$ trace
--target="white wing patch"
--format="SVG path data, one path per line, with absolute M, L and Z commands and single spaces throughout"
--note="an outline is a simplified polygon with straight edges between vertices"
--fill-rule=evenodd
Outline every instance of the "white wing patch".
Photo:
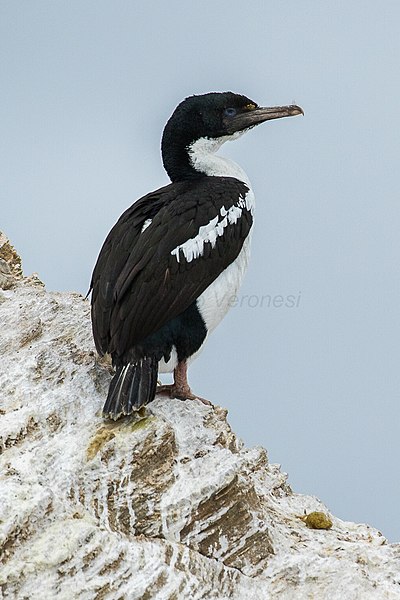
M 148 227 L 149 227 L 152 222 L 152 219 L 147 219 L 143 224 L 141 231 L 142 234 Z
M 204 243 L 211 243 L 211 247 L 214 249 L 217 239 L 223 235 L 225 228 L 229 225 L 234 224 L 242 217 L 243 208 L 247 208 L 245 199 L 241 199 L 237 205 L 233 205 L 227 210 L 221 206 L 220 213 L 222 220 L 217 216 L 211 220 L 207 224 L 200 227 L 198 234 L 194 237 L 181 244 L 171 251 L 171 255 L 175 256 L 178 262 L 180 262 L 180 250 L 188 263 L 204 254 Z
M 181 250 L 188 263 L 204 254 L 204 243 L 210 243 L 213 249 L 219 236 L 222 236 L 226 227 L 231 224 L 235 224 L 242 216 L 243 208 L 253 213 L 254 203 L 254 194 L 247 176 L 240 166 L 231 160 L 215 154 L 224 142 L 237 138 L 242 132 L 233 135 L 219 138 L 201 138 L 192 143 L 188 148 L 189 156 L 191 163 L 196 170 L 204 173 L 209 176 L 219 176 L 232 177 L 245 183 L 249 189 L 245 198 L 240 198 L 236 204 L 228 209 L 222 207 L 218 216 L 214 218 L 207 224 L 199 228 L 199 232 L 195 237 L 188 240 L 171 251 L 171 255 L 175 256 L 179 263 Z

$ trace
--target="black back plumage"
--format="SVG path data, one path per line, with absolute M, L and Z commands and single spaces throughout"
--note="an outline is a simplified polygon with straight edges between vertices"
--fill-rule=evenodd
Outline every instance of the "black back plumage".
M 216 240 L 214 248 L 209 242 L 204 243 L 204 253 L 189 263 L 181 252 L 179 260 L 171 252 L 179 246 L 197 235 L 200 227 L 217 217 L 222 220 L 221 207 L 227 210 L 244 197 L 248 191 L 247 185 L 233 178 L 204 176 L 195 182 L 189 180 L 171 184 L 141 198 L 124 213 L 110 232 L 103 246 L 92 276 L 92 317 L 94 338 L 98 352 L 102 354 L 108 352 L 120 357 L 145 338 L 158 330 L 166 323 L 187 309 L 196 299 L 238 255 L 252 225 L 251 212 L 244 208 L 240 220 L 226 226 L 223 235 Z M 147 219 L 152 219 L 151 224 L 142 232 L 143 226 Z

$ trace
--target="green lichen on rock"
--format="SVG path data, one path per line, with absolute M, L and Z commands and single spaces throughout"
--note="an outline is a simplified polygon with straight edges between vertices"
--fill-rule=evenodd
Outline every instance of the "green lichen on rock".
M 317 511 L 313 511 L 307 515 L 300 517 L 304 522 L 308 528 L 313 529 L 318 529 L 327 530 L 331 528 L 333 524 L 329 516 L 322 512 Z
M 87 449 L 87 458 L 89 461 L 92 460 L 105 444 L 115 437 L 114 432 L 108 427 L 102 426 L 98 430 L 91 440 L 89 445 Z
M 136 431 L 144 429 L 149 426 L 150 423 L 156 419 L 153 417 L 144 417 L 134 422 L 131 427 L 131 432 Z

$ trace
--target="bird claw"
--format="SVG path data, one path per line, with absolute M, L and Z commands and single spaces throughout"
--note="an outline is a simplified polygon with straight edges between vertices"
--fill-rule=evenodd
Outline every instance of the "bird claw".
M 156 394 L 161 395 L 166 395 L 171 398 L 179 399 L 183 401 L 188 400 L 197 400 L 208 406 L 214 406 L 210 401 L 206 399 L 196 395 L 191 392 L 190 388 L 180 388 L 174 384 L 170 384 L 166 385 L 157 386 Z

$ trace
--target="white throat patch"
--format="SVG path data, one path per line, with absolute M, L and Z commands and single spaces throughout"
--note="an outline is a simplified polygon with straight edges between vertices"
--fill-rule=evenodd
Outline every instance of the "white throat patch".
M 218 138 L 201 138 L 192 143 L 188 148 L 188 152 L 191 164 L 196 171 L 201 172 L 209 176 L 220 176 L 233 177 L 245 183 L 250 187 L 250 183 L 248 177 L 241 167 L 231 160 L 215 154 L 221 146 L 227 141 L 235 140 L 245 132 L 236 132 L 235 134 Z

